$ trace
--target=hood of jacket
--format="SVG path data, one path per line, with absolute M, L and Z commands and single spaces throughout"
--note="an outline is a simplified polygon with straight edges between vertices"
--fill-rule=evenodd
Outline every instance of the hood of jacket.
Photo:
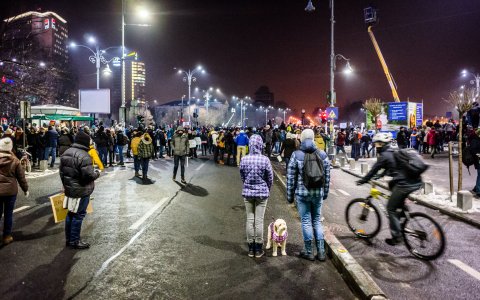
M 152 140 L 149 134 L 147 133 L 146 133 L 141 137 L 141 141 L 145 144 L 147 144 L 147 145 L 152 143 Z
M 252 135 L 249 141 L 249 151 L 253 154 L 261 154 L 263 149 L 263 141 L 261 137 L 259 135 L 255 134 L 253 135 Z
M 301 150 L 308 153 L 312 153 L 316 151 L 317 149 L 315 144 L 313 140 L 311 139 L 306 139 L 301 143 L 300 147 L 300 151 Z
M 8 165 L 8 167 L 11 163 L 13 159 L 13 157 L 11 153 L 4 152 L 0 152 L 0 169 Z

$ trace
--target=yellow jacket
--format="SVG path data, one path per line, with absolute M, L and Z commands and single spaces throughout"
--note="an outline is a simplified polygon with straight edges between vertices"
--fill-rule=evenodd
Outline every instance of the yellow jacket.
M 97 152 L 93 145 L 90 145 L 90 149 L 88 152 L 88 153 L 92 159 L 94 167 L 96 165 L 97 165 L 99 169 L 103 171 L 104 169 L 103 163 L 102 162 L 99 157 Z
M 133 155 L 138 155 L 138 146 L 141 140 L 141 137 L 134 137 L 133 139 L 132 137 L 131 143 L 131 147 Z
M 324 140 L 322 136 L 320 135 L 316 135 L 314 139 L 317 149 L 319 149 L 325 151 L 326 149 L 326 145 Z

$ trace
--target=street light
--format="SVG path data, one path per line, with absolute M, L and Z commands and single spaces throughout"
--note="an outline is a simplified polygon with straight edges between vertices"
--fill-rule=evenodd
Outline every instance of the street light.
M 283 120 L 285 123 L 286 125 L 286 113 L 287 111 L 291 111 L 291 109 L 289 108 L 284 108 L 286 109 L 281 109 L 283 112 Z
M 184 82 L 187 82 L 188 86 L 188 98 L 187 102 L 188 108 L 188 116 L 189 122 L 191 121 L 190 110 L 191 89 L 191 85 L 192 81 L 196 83 L 196 77 L 194 77 L 197 73 L 205 74 L 205 71 L 202 66 L 197 66 L 196 68 L 192 70 L 184 71 L 181 69 L 178 70 L 178 74 L 182 74 L 186 76 L 183 79 Z M 182 112 L 183 110 L 183 104 L 182 106 Z
M 96 65 L 96 69 L 97 81 L 96 88 L 99 89 L 100 87 L 100 71 L 101 63 L 107 65 L 107 69 L 111 74 L 111 71 L 108 65 L 111 62 L 117 62 L 121 59 L 118 57 L 114 57 L 109 60 L 105 58 L 104 54 L 105 54 L 107 50 L 115 47 L 111 47 L 104 49 L 100 49 L 98 44 L 96 42 L 96 38 L 90 37 L 88 41 L 95 44 L 95 49 L 90 48 L 90 47 L 85 45 L 77 44 L 73 42 L 70 45 L 71 48 L 81 47 L 87 49 L 93 54 L 88 57 L 90 62 Z M 42 63 L 39 64 L 42 66 Z
M 480 91 L 480 75 L 479 73 L 475 74 L 465 69 L 461 72 L 462 76 L 462 77 L 466 77 L 469 75 L 473 77 L 475 79 L 470 81 L 471 84 L 475 84 L 476 86 L 475 100 L 477 100 L 479 99 Z M 464 87 L 463 85 L 462 87 Z
M 301 112 L 302 116 L 301 114 L 302 124 L 302 126 L 304 126 L 305 112 L 306 112 L 305 109 L 302 109 Z
M 149 27 L 152 25 L 146 24 L 128 24 L 125 22 L 125 18 L 126 4 L 127 0 L 122 0 L 122 49 L 121 64 L 122 68 L 121 77 L 121 99 L 122 101 L 119 116 L 120 122 L 125 122 L 126 116 L 126 105 L 125 82 L 125 59 L 126 55 L 125 50 L 125 28 L 127 25 L 130 26 Z M 148 11 L 144 9 L 138 12 L 140 16 L 145 17 Z
M 337 56 L 334 51 L 334 26 L 335 22 L 334 15 L 334 0 L 330 0 L 331 17 L 330 20 L 331 29 L 330 62 L 330 106 L 334 108 L 336 101 L 336 95 L 334 87 L 334 80 L 335 60 Z M 309 0 L 305 9 L 308 12 L 312 12 L 316 10 L 311 0 Z M 342 57 L 347 60 L 347 69 L 346 73 L 350 73 L 353 72 L 347 59 L 342 55 Z

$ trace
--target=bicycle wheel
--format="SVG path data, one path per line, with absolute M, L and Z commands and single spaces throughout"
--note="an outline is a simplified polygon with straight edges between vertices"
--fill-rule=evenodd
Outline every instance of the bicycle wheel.
M 382 223 L 380 214 L 379 209 L 372 205 L 370 199 L 358 198 L 353 200 L 347 205 L 345 213 L 346 221 L 349 228 L 356 236 L 363 238 L 372 238 L 377 235 L 381 228 Z
M 411 254 L 423 260 L 434 260 L 443 254 L 446 242 L 445 236 L 441 227 L 434 219 L 423 213 L 415 212 L 410 214 L 410 216 L 402 225 L 402 229 L 405 245 Z

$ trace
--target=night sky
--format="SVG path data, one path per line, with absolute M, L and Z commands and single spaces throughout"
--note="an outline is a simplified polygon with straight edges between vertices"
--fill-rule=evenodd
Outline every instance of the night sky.
M 229 96 L 252 96 L 259 86 L 266 85 L 274 92 L 276 101 L 286 101 L 292 108 L 312 110 L 315 106 L 326 106 L 325 94 L 329 89 L 330 13 L 328 0 L 313 0 L 316 10 L 313 14 L 305 12 L 306 0 L 252 0 L 230 1 L 196 0 L 151 0 L 142 1 L 128 0 L 128 11 L 133 12 L 136 5 L 142 3 L 154 12 L 150 21 L 153 26 L 149 28 L 126 27 L 126 48 L 137 50 L 147 66 L 147 98 L 166 102 L 187 93 L 187 86 L 175 72 L 174 67 L 193 68 L 200 63 L 209 73 L 198 77 L 197 87 L 205 88 L 212 86 L 219 87 Z M 355 73 L 347 77 L 341 73 L 345 62 L 339 61 L 335 84 L 339 106 L 344 107 L 350 103 L 377 96 L 385 101 L 392 101 L 391 92 L 365 27 L 363 19 L 363 8 L 373 3 L 379 10 L 380 22 L 374 30 L 378 42 L 397 84 L 401 100 L 424 101 L 426 114 L 444 115 L 449 109 L 442 99 L 449 97 L 447 92 L 469 82 L 459 75 L 464 67 L 480 73 L 480 0 L 391 0 L 387 1 L 337 0 L 335 4 L 336 23 L 335 50 L 350 59 Z M 67 20 L 71 39 L 81 43 L 87 34 L 95 35 L 104 47 L 121 45 L 121 0 L 45 1 L 19 1 L 1 1 L 0 12 L 2 18 L 39 7 L 57 12 Z M 87 52 L 76 50 L 69 54 L 80 78 L 80 88 L 95 88 L 94 65 L 87 61 Z M 127 23 L 141 22 L 130 15 Z M 103 80 L 101 86 L 106 87 L 108 82 Z

